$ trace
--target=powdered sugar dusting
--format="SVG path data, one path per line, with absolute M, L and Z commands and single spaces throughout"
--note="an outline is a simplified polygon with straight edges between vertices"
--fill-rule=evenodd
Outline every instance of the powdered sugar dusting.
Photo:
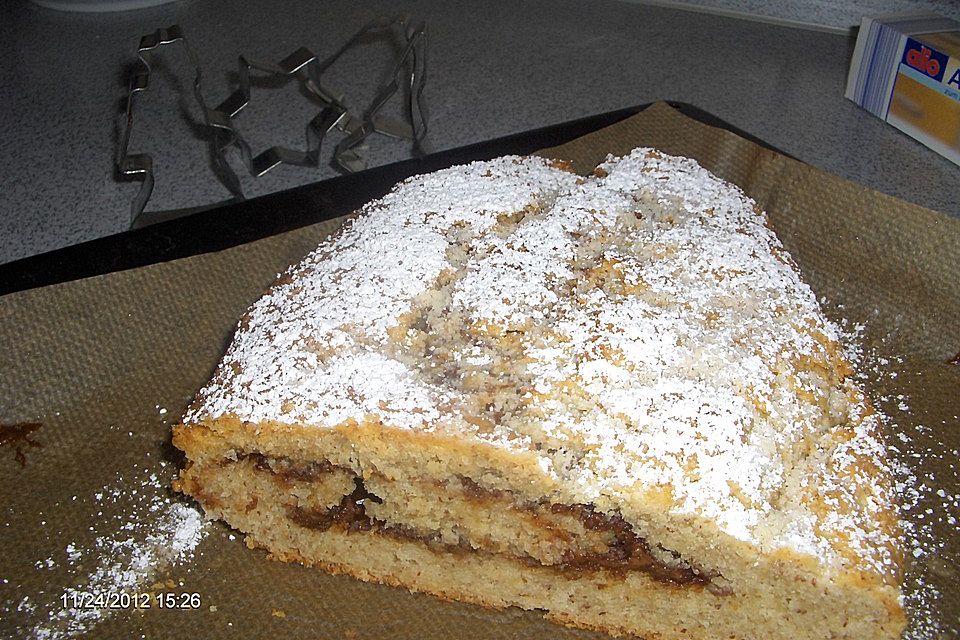
M 559 190 L 572 184 L 576 177 L 551 167 L 543 160 L 508 157 L 411 178 L 380 201 L 367 206 L 364 215 L 338 237 L 320 247 L 291 272 L 291 278 L 253 306 L 246 320 L 249 330 L 239 334 L 213 383 L 203 391 L 203 405 L 186 420 L 232 412 L 249 421 L 272 419 L 330 425 L 372 414 L 403 427 L 421 426 L 437 418 L 437 407 L 447 399 L 443 390 L 397 374 L 398 363 L 373 354 L 370 345 L 383 345 L 389 328 L 410 308 L 412 298 L 426 290 L 450 264 L 446 254 L 452 237 L 469 242 L 481 237 L 502 216 L 549 202 Z M 378 375 L 359 380 L 359 364 L 373 366 Z M 327 357 L 336 349 L 337 357 Z
M 273 420 L 331 426 L 373 418 L 392 428 L 428 429 L 440 422 L 500 448 L 525 447 L 540 458 L 540 468 L 584 503 L 627 505 L 648 487 L 669 492 L 676 514 L 701 518 L 729 535 L 768 550 L 786 547 L 816 557 L 835 570 L 857 566 L 888 579 L 895 565 L 891 483 L 883 481 L 886 465 L 879 430 L 839 348 L 837 330 L 823 315 L 764 216 L 740 190 L 708 173 L 693 161 L 639 148 L 624 158 L 609 158 L 594 177 L 581 181 L 541 160 L 510 158 L 451 169 L 403 183 L 340 236 L 322 245 L 251 310 L 215 377 L 184 420 L 188 423 L 229 414 L 251 421 Z M 404 345 L 429 344 L 419 363 L 404 357 Z M 447 346 L 431 341 L 441 327 L 454 338 Z M 511 401 L 498 391 L 507 383 L 517 391 Z

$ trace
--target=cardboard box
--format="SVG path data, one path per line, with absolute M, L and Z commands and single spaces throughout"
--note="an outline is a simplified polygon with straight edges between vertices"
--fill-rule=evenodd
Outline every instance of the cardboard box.
M 960 166 L 960 23 L 937 15 L 913 13 L 863 18 L 850 68 L 845 96 L 880 118 L 916 139 Z

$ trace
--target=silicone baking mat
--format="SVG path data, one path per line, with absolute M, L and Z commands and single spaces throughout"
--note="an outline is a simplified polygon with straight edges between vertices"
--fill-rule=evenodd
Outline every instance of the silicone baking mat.
M 201 523 L 194 507 L 168 489 L 181 460 L 170 444 L 170 428 L 214 368 L 241 314 L 281 272 L 342 223 L 335 219 L 215 252 L 0 296 L 0 511 L 0 635 L 12 637 L 167 638 L 602 638 L 600 634 L 557 627 L 536 612 L 492 611 L 267 560 L 263 551 L 246 549 L 241 536 L 219 523 Z M 769 212 L 772 224 L 834 319 L 859 332 L 866 386 L 880 409 L 891 417 L 890 440 L 918 481 L 903 487 L 918 545 L 907 576 L 914 637 L 934 637 L 935 628 L 957 633 L 960 544 L 956 530 L 960 436 L 960 366 L 954 363 L 960 350 L 960 222 L 842 180 L 658 103 L 631 118 L 541 153 L 570 160 L 579 171 L 588 171 L 606 155 L 645 145 L 694 158 L 725 179 L 737 183 Z

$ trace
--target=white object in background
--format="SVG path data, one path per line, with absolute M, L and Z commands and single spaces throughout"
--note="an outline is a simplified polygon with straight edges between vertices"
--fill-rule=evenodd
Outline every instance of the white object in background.
M 960 23 L 934 14 L 908 13 L 864 18 L 858 36 L 848 77 L 845 96 L 868 111 L 960 166 Z

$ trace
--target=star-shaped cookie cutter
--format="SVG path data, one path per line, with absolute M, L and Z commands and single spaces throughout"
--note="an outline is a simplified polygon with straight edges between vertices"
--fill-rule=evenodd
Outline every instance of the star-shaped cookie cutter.
M 334 165 L 347 172 L 362 170 L 367 166 L 357 148 L 370 134 L 377 133 L 412 141 L 414 156 L 423 155 L 427 130 L 427 115 L 422 94 L 426 79 L 426 29 L 423 23 L 411 28 L 405 16 L 373 19 L 328 58 L 321 60 L 308 49 L 300 48 L 276 64 L 259 62 L 239 55 L 239 87 L 215 108 L 208 108 L 202 94 L 202 73 L 198 58 L 177 24 L 142 37 L 138 51 L 140 66 L 130 81 L 126 111 L 126 124 L 121 144 L 121 156 L 117 162 L 119 175 L 142 180 L 141 188 L 131 204 L 131 227 L 135 224 L 147 204 L 154 186 L 152 157 L 146 153 L 133 154 L 128 150 L 136 96 L 149 87 L 150 57 L 158 48 L 175 43 L 182 44 L 195 71 L 194 96 L 202 112 L 205 126 L 212 132 L 211 151 L 216 172 L 237 200 L 244 197 L 239 178 L 226 158 L 226 151 L 236 148 L 249 174 L 258 177 L 279 165 L 319 166 L 321 146 L 327 133 L 335 128 L 346 134 L 335 146 L 333 157 Z M 255 156 L 233 121 L 251 100 L 251 70 L 287 79 L 298 79 L 322 108 L 306 126 L 306 150 L 297 150 L 274 145 Z M 360 113 L 350 108 L 344 96 L 322 82 L 321 75 L 346 52 L 362 43 L 365 38 L 378 35 L 396 38 L 402 46 L 389 81 L 379 88 L 371 104 Z M 406 122 L 380 114 L 381 109 L 403 87 L 407 90 Z

